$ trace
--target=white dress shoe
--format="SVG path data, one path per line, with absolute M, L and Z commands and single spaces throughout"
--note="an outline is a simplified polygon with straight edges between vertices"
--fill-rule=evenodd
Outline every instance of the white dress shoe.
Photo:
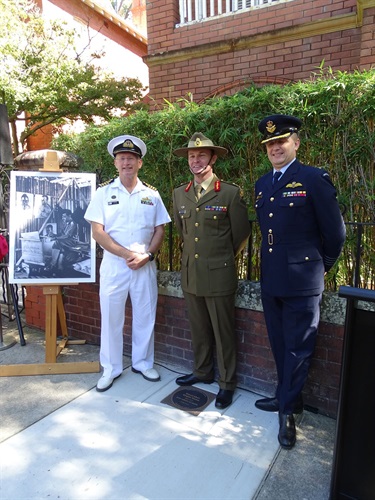
M 102 376 L 97 383 L 96 388 L 97 391 L 99 392 L 103 392 L 111 388 L 113 384 L 114 380 L 115 380 L 121 376 L 121 374 L 115 377 L 111 377 L 103 375 Z
M 160 376 L 158 372 L 153 368 L 142 371 L 136 370 L 136 369 L 132 367 L 132 371 L 135 373 L 140 374 L 147 380 L 153 382 L 159 381 L 160 380 Z

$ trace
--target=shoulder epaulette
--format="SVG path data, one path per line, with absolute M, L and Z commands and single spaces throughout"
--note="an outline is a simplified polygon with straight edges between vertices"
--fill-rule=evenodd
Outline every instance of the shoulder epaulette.
M 238 189 L 239 189 L 240 193 L 240 197 L 242 198 L 244 197 L 244 193 L 243 188 L 242 188 L 238 185 L 232 182 L 224 181 L 220 181 L 226 184 L 230 185 Z
M 231 185 L 233 186 L 241 189 L 239 185 L 235 184 L 235 183 L 224 180 L 220 180 L 220 182 Z
M 156 189 L 155 187 L 151 185 L 146 182 L 142 181 L 143 184 L 147 187 L 155 191 L 157 191 L 157 187 Z
M 177 189 L 181 187 L 185 187 L 187 192 L 188 190 L 189 192 L 190 187 L 193 183 L 193 181 L 185 181 L 183 182 L 176 187 L 175 189 Z
M 102 183 L 100 183 L 98 187 L 103 187 L 108 185 L 112 183 L 113 181 L 114 183 L 115 178 L 113 178 L 111 179 L 106 181 Z

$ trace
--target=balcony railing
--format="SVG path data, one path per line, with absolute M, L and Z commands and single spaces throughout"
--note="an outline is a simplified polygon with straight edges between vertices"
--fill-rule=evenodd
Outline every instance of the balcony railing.
M 266 7 L 273 3 L 280 3 L 293 0 L 179 0 L 180 23 L 179 26 L 185 25 L 190 23 L 199 22 L 218 16 L 240 12 L 242 12 L 247 9 Z

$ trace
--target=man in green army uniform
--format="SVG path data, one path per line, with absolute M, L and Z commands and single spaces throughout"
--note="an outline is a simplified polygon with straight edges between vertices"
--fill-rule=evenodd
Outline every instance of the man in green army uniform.
M 246 205 L 243 200 L 238 186 L 221 180 L 214 174 L 213 167 L 218 157 L 224 156 L 227 152 L 225 148 L 217 146 L 201 133 L 194 133 L 187 147 L 176 149 L 174 155 L 188 159 L 189 169 L 195 178 L 175 189 L 173 194 L 174 218 L 182 243 L 181 284 L 187 307 L 191 331 L 194 356 L 194 370 L 192 374 L 177 378 L 176 383 L 182 386 L 189 386 L 200 382 L 208 384 L 214 382 L 214 346 L 216 346 L 220 390 L 216 398 L 215 406 L 221 410 L 231 405 L 236 384 L 235 296 L 237 285 L 236 257 L 245 246 L 250 230 Z

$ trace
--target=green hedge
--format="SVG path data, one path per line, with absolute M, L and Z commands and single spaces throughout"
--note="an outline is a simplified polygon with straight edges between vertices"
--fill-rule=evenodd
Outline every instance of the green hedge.
M 261 144 L 257 124 L 265 115 L 279 113 L 296 115 L 302 119 L 301 144 L 298 156 L 302 162 L 327 169 L 338 191 L 339 200 L 345 210 L 344 217 L 346 222 L 375 223 L 375 175 L 374 171 L 375 141 L 375 70 L 350 73 L 342 72 L 333 73 L 330 69 L 324 69 L 307 81 L 292 83 L 284 86 L 268 85 L 260 88 L 253 85 L 234 95 L 214 98 L 198 105 L 189 97 L 174 103 L 167 102 L 158 112 L 141 111 L 101 126 L 89 127 L 85 132 L 78 135 L 60 135 L 54 143 L 53 148 L 76 153 L 84 159 L 84 170 L 97 173 L 99 183 L 116 175 L 112 159 L 106 149 L 108 141 L 117 135 L 128 134 L 139 136 L 146 142 L 148 149 L 140 175 L 142 179 L 157 187 L 167 207 L 171 211 L 172 192 L 174 188 L 191 177 L 186 160 L 173 156 L 174 149 L 185 145 L 194 131 L 200 131 L 212 139 L 215 144 L 228 148 L 229 153 L 225 159 L 219 159 L 215 170 L 218 176 L 241 186 L 249 208 L 249 218 L 254 219 L 254 184 L 256 179 L 271 168 L 264 148 Z M 339 264 L 330 274 L 327 281 L 328 287 L 333 289 L 341 284 L 353 284 L 354 262 L 357 226 L 351 225 L 348 229 L 348 240 Z M 375 288 L 374 226 L 368 225 L 365 229 L 362 245 L 363 267 L 361 271 L 361 286 Z M 258 250 L 260 237 L 256 236 L 254 243 L 252 278 L 258 280 L 259 274 Z M 167 262 L 162 254 L 162 267 L 167 268 Z M 177 240 L 175 260 L 179 258 Z

